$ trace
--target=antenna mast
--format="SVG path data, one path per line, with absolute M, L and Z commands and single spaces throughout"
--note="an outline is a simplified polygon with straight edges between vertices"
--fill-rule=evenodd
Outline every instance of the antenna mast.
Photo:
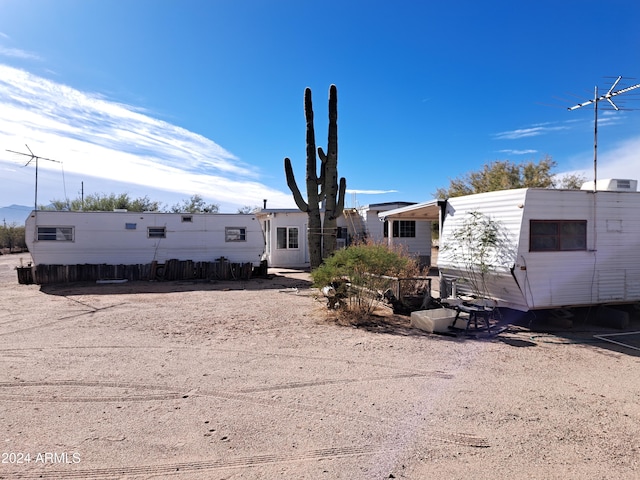
M 593 99 L 568 108 L 569 111 L 575 110 L 588 105 L 593 104 L 594 106 L 594 191 L 597 191 L 597 138 L 598 116 L 598 105 L 600 101 L 604 100 L 608 101 L 615 110 L 619 112 L 620 108 L 613 102 L 612 97 L 613 97 L 640 87 L 640 83 L 635 85 L 615 91 L 613 91 L 623 77 L 619 75 L 606 94 L 598 96 L 598 88 L 596 85 Z
M 26 143 L 25 145 L 29 152 L 28 154 L 11 150 L 6 150 L 6 151 L 17 154 L 30 157 L 29 161 L 23 166 L 27 167 L 35 158 L 35 193 L 34 210 L 38 210 L 37 202 L 38 188 L 38 160 L 44 160 L 62 164 L 62 162 L 55 160 L 47 158 L 34 155 Z

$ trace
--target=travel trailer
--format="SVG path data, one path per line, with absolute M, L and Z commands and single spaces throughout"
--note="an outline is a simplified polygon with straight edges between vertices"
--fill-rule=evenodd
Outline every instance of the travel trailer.
M 454 284 L 458 294 L 475 294 L 470 277 L 482 275 L 484 295 L 500 307 L 507 307 L 523 311 L 621 303 L 634 303 L 640 301 L 640 196 L 636 180 L 615 180 L 598 181 L 597 187 L 605 186 L 606 190 L 593 189 L 593 183 L 580 190 L 564 190 L 527 188 L 490 192 L 424 203 L 384 213 L 386 219 L 417 218 L 440 219 L 440 231 L 438 264 L 441 278 L 441 297 L 450 294 Z M 478 245 L 465 255 L 463 243 L 472 237 L 478 242 L 486 223 L 472 221 L 480 218 L 489 223 L 495 236 L 491 238 L 491 248 L 483 250 Z

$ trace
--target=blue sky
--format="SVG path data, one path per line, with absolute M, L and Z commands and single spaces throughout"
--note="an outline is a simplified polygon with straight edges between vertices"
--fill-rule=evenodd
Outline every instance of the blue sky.
M 28 159 L 5 150 L 27 151 L 25 143 L 35 154 L 62 162 L 39 161 L 38 203 L 79 195 L 82 182 L 86 193 L 130 193 L 172 205 L 197 193 L 229 213 L 245 206 L 295 207 L 284 177 L 283 157 L 291 157 L 299 184 L 304 185 L 305 151 L 304 88 L 312 88 L 317 144 L 326 147 L 328 89 L 331 84 L 338 86 L 339 174 L 347 179 L 348 205 L 396 201 L 427 201 L 451 180 L 495 160 L 537 161 L 549 154 L 558 164 L 556 173 L 580 172 L 593 179 L 593 107 L 570 111 L 566 108 L 593 98 L 595 86 L 604 94 L 618 75 L 624 76 L 617 89 L 640 83 L 640 3 L 627 1 L 441 1 L 165 0 L 0 0 L 0 206 L 34 203 L 35 165 L 23 166 Z M 640 111 L 614 111 L 601 102 L 598 129 L 598 177 L 640 178 Z M 640 109 L 639 89 L 615 98 L 620 107 Z

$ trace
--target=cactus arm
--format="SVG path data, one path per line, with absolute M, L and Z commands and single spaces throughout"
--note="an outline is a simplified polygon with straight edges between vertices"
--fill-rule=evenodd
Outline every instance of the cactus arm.
M 304 200 L 302 195 L 297 185 L 291 164 L 290 158 L 285 158 L 284 161 L 285 171 L 287 184 L 293 194 L 294 200 L 299 209 L 304 212 L 308 212 L 309 208 L 308 204 Z
M 340 217 L 343 213 L 345 200 L 346 190 L 346 178 L 342 177 L 339 184 L 339 192 L 338 203 L 336 208 L 335 217 Z
M 321 202 L 325 200 L 326 196 L 326 183 L 325 185 L 326 174 L 327 158 L 322 148 L 323 147 L 318 147 L 318 156 L 321 158 L 320 176 L 318 179 L 318 183 L 320 186 L 319 201 Z

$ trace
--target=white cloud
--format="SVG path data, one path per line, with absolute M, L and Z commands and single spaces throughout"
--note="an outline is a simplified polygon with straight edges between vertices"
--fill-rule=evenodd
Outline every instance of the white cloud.
M 0 56 L 23 59 L 34 60 L 40 60 L 40 57 L 36 54 L 19 49 L 1 46 L 0 47 Z M 4 38 L 8 38 L 5 34 Z
M 213 141 L 175 125 L 151 117 L 134 107 L 106 100 L 102 96 L 83 92 L 5 65 L 0 65 L 0 143 L 4 148 L 26 153 L 26 143 L 36 155 L 62 161 L 66 172 L 174 192 L 181 192 L 186 198 L 195 193 L 223 205 L 252 205 L 266 197 L 273 206 L 291 206 L 291 196 L 260 183 L 258 169 L 245 163 Z M 16 164 L 23 161 L 24 157 L 3 152 L 1 159 Z M 41 168 L 60 168 L 41 161 Z
M 539 125 L 535 125 L 531 127 L 502 132 L 495 134 L 494 137 L 499 140 L 510 139 L 517 139 L 537 136 L 546 134 L 557 131 L 569 129 L 569 127 L 561 125 L 553 126 Z
M 597 175 L 599 179 L 608 178 L 619 178 L 640 180 L 640 136 L 621 142 L 609 150 L 599 148 L 597 167 Z M 563 172 L 558 175 L 561 176 L 568 174 L 577 174 L 584 175 L 588 180 L 593 180 L 594 171 L 593 160 L 593 152 L 585 152 L 580 158 L 574 159 L 571 162 L 576 168 L 570 171 Z
M 604 127 L 612 125 L 618 125 L 624 123 L 625 119 L 625 112 L 612 110 L 607 110 L 601 111 L 599 108 L 598 123 L 598 127 Z M 591 125 L 593 125 L 593 121 L 591 121 Z
M 598 155 L 598 178 L 628 178 L 640 180 L 640 136 L 624 141 L 611 150 L 607 150 Z
M 351 189 L 347 189 L 346 192 L 348 194 L 357 194 L 376 195 L 392 193 L 396 193 L 399 191 L 397 190 L 367 190 Z
M 503 153 L 515 155 L 521 155 L 537 153 L 537 150 L 531 149 L 521 150 L 506 149 L 502 150 L 499 150 L 499 153 Z

